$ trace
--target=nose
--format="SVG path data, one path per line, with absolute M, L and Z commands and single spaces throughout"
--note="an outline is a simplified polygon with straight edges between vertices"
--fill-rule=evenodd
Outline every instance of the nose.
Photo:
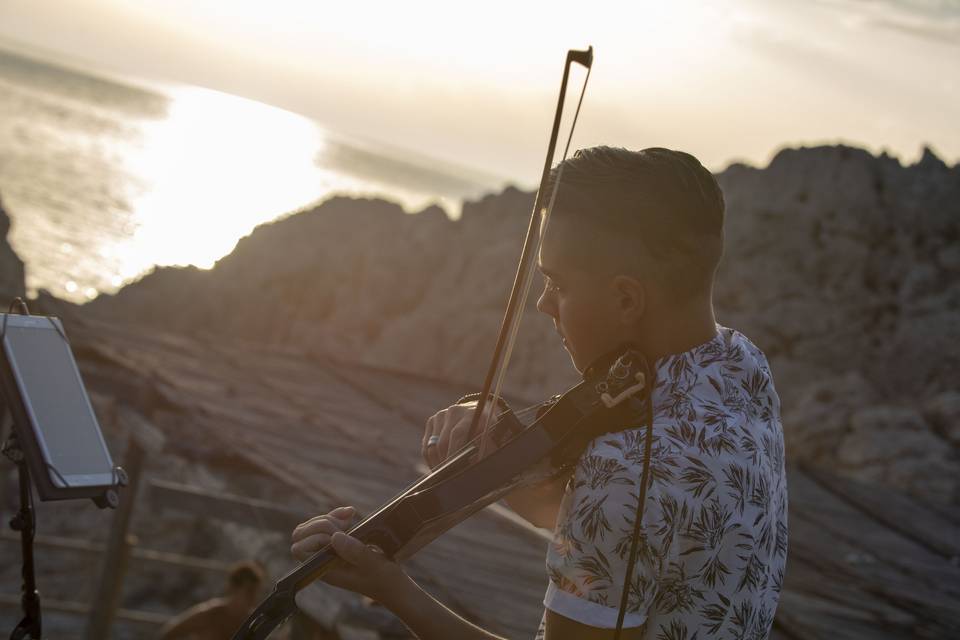
M 537 310 L 552 317 L 556 317 L 556 306 L 552 293 L 549 288 L 545 286 L 544 289 L 538 299 L 536 305 Z

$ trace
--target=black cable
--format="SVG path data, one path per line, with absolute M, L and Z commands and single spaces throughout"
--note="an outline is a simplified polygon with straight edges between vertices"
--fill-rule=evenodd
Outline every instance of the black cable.
M 14 306 L 20 306 L 20 315 L 29 315 L 29 311 L 25 302 L 21 297 L 15 297 L 11 303 L 8 308 L 8 313 L 12 313 Z
M 5 336 L 8 318 L 13 312 L 15 306 L 19 306 L 20 312 L 19 310 L 20 315 L 30 315 L 29 310 L 24 300 L 19 297 L 15 297 L 8 307 L 8 311 L 3 317 L 2 327 L 0 327 L 0 343 Z
M 8 317 L 12 314 L 14 307 L 19 306 L 19 315 L 29 316 L 31 315 L 26 303 L 21 297 L 15 297 L 8 308 L 8 312 L 4 316 L 2 324 L 2 328 L 0 328 L 0 342 L 5 335 Z M 44 316 L 55 330 L 69 346 L 70 342 L 61 327 L 55 322 L 53 316 Z
M 642 356 L 642 363 L 647 384 L 645 389 L 646 419 L 645 448 L 641 478 L 641 483 L 635 515 L 635 520 L 633 534 L 618 614 L 617 624 L 613 640 L 619 640 L 622 631 L 630 590 L 631 580 L 637 556 L 641 525 L 646 500 L 647 486 L 649 481 L 653 426 L 654 421 L 653 398 L 653 391 L 656 385 L 654 374 L 646 358 Z

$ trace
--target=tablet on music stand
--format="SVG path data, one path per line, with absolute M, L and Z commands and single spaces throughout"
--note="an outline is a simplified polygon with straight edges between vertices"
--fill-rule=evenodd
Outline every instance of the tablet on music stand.
M 111 502 L 117 500 L 115 490 L 121 483 L 92 407 L 60 320 L 54 317 L 7 314 L 0 314 L 2 365 L 0 372 L 5 399 L 12 415 L 18 443 L 28 464 L 41 500 L 58 500 L 90 497 L 100 503 L 109 492 Z

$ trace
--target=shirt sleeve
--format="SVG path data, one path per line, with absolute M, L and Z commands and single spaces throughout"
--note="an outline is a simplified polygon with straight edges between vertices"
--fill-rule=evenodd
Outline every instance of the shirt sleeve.
M 643 462 L 631 463 L 615 440 L 613 444 L 596 440 L 581 457 L 566 490 L 547 557 L 548 586 L 544 600 L 547 609 L 580 623 L 599 628 L 614 628 L 617 621 L 633 534 Z M 624 627 L 639 627 L 646 621 L 650 607 L 656 597 L 657 580 L 666 557 L 671 551 L 672 536 L 663 544 L 659 499 L 655 483 L 648 493 L 641 526 L 636 561 L 631 575 Z

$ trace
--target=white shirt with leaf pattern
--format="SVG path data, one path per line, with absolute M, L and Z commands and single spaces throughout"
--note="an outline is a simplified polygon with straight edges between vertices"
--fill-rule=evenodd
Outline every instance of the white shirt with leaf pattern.
M 765 355 L 741 333 L 718 325 L 716 337 L 686 352 L 662 358 L 655 363 L 654 418 L 651 476 L 643 517 L 638 557 L 633 573 L 624 627 L 645 627 L 644 637 L 662 640 L 764 639 L 769 634 L 783 581 L 787 550 L 787 492 L 779 401 Z M 566 489 L 547 559 L 549 583 L 544 602 L 546 609 L 592 627 L 613 628 L 616 624 L 632 534 L 644 453 L 643 427 L 605 435 L 592 441 L 581 456 Z

